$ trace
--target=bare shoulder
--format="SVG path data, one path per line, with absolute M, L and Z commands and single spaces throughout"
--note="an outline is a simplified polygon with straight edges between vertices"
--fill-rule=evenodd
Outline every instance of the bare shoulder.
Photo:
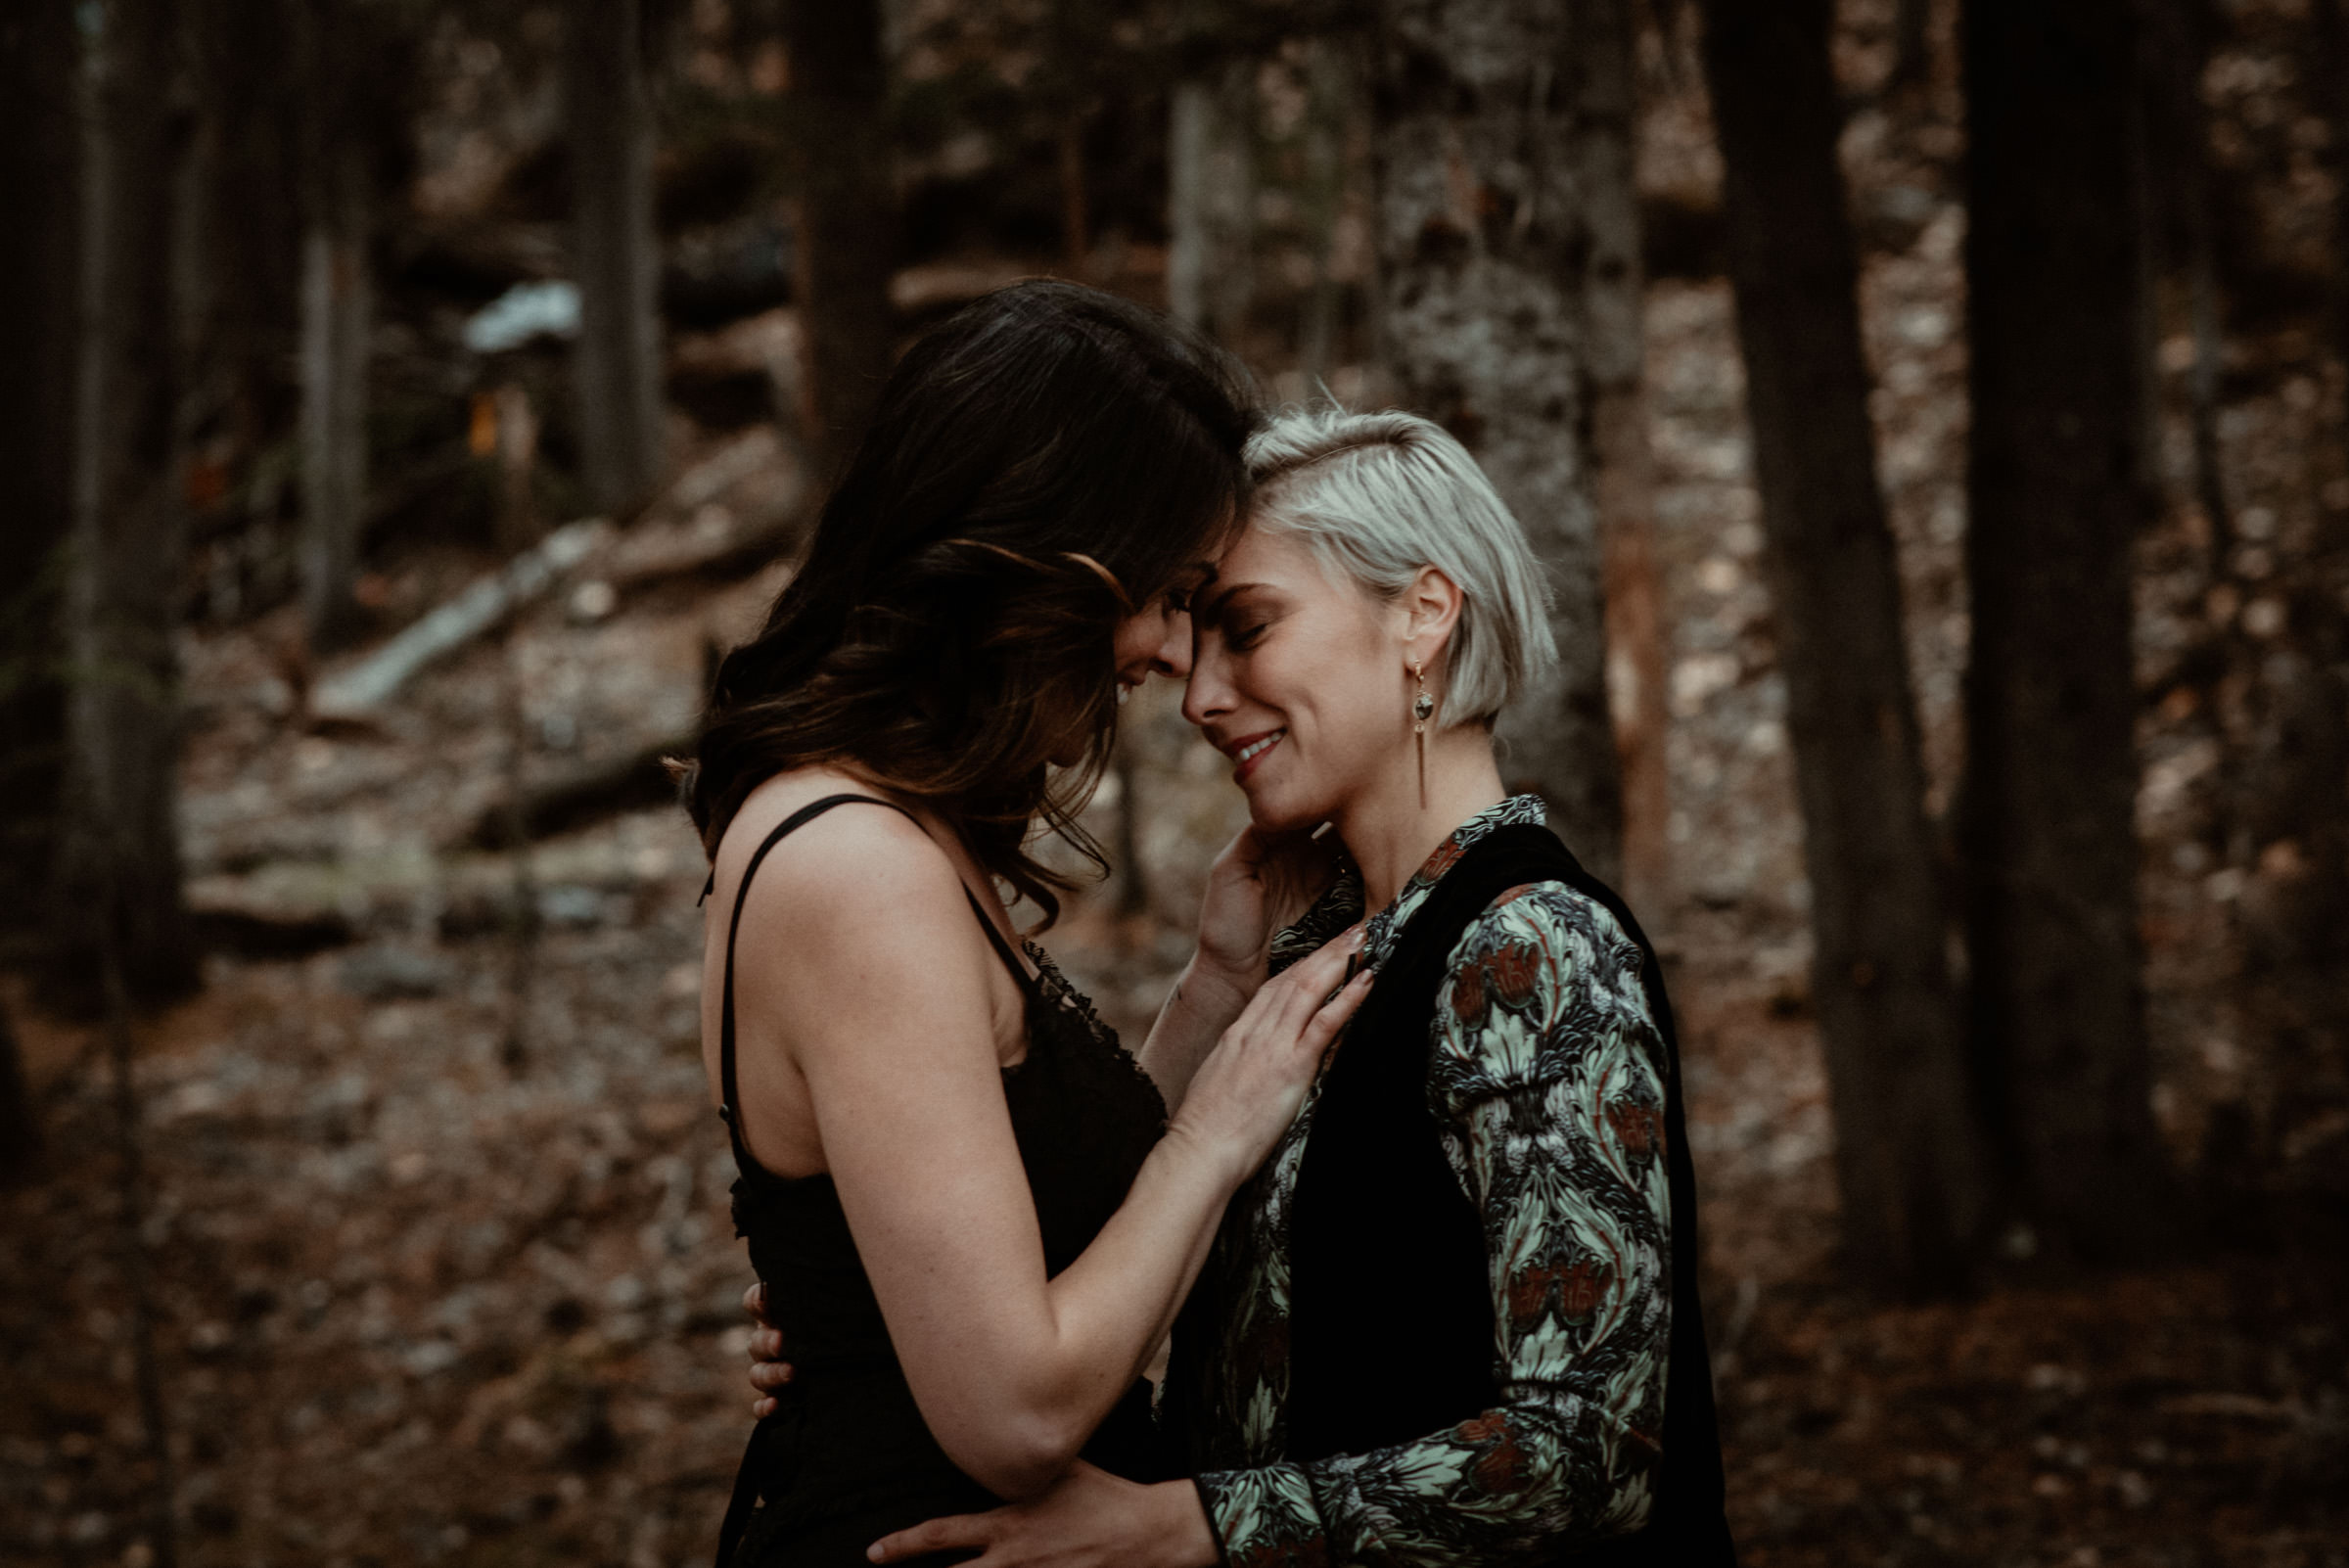
M 844 1129 L 819 1130 L 827 1106 L 884 1124 L 907 1111 L 893 1095 L 909 1084 L 971 1099 L 970 1084 L 997 1094 L 995 1017 L 982 934 L 970 916 L 954 862 L 919 824 L 851 778 L 807 772 L 771 779 L 744 803 L 719 844 L 704 954 L 703 1047 L 714 1093 L 724 1084 L 723 1045 L 729 997 L 738 1040 L 734 1088 L 742 1136 L 767 1169 L 794 1176 L 834 1169 Z M 867 796 L 807 817 L 777 841 L 776 830 L 827 796 Z
M 882 922 L 899 930 L 927 925 L 938 909 L 960 911 L 962 884 L 944 851 L 902 811 L 867 800 L 839 805 L 798 826 L 759 862 L 743 907 L 743 936 L 753 945 L 761 937 L 788 936 L 818 951 L 844 939 L 853 940 Z M 757 853 L 775 829 L 805 807 L 831 795 L 871 795 L 852 779 L 815 769 L 776 777 L 753 793 L 726 831 L 716 857 L 713 906 L 730 909 Z

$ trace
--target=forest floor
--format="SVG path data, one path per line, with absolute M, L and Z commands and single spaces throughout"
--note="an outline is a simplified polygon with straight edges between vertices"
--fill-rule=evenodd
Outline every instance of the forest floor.
M 625 811 L 513 855 L 464 847 L 510 774 L 552 780 L 684 733 L 701 693 L 708 647 L 744 633 L 779 581 L 778 569 L 725 585 L 693 576 L 615 593 L 597 556 L 515 626 L 429 670 L 368 723 L 299 725 L 275 619 L 191 634 L 185 807 L 193 898 L 201 907 L 323 917 L 353 940 L 303 957 L 214 956 L 201 997 L 141 1028 L 138 1072 L 161 1369 L 181 1496 L 183 1561 L 205 1565 L 682 1565 L 707 1559 L 748 1422 L 742 1252 L 724 1217 L 731 1165 L 698 1058 L 701 850 L 674 809 Z M 2034 1257 L 2028 1233 L 1976 1298 L 1891 1308 L 1857 1295 L 1838 1268 L 1826 1084 L 1807 1002 L 1807 901 L 1726 286 L 1665 280 L 1650 289 L 1648 376 L 1658 549 L 1670 647 L 1671 872 L 1646 903 L 1682 1019 L 1732 1521 L 1746 1562 L 2349 1568 L 2348 1264 L 2310 1252 L 2204 1250 L 2158 1270 L 2075 1276 Z M 0 1198 L 0 1562 L 31 1568 L 151 1568 L 105 1065 L 96 1036 L 17 1007 L 49 1136 L 41 1178 Z M 1864 301 L 1937 810 L 1956 780 L 1963 643 L 1958 212 L 1948 197 L 1954 142 L 1912 138 L 1864 110 L 1847 140 L 1870 250 Z M 2257 1063 L 2231 1042 L 2227 932 L 2257 877 L 2213 861 L 2192 828 L 2218 747 L 2189 702 L 2147 715 L 2143 803 L 2158 1111 L 2184 1166 L 2196 1164 L 2210 1108 L 2245 1094 Z M 1128 766 L 1105 785 L 1089 823 L 1142 869 L 1075 901 L 1049 945 L 1116 1025 L 1138 1032 L 1181 959 L 1201 867 L 1240 820 L 1240 801 L 1157 690 L 1128 711 Z M 2240 400 L 2229 433 L 2247 506 L 2291 527 L 2340 476 L 2311 459 L 2342 390 L 2299 378 Z M 2207 595 L 2183 523 L 2148 543 L 2140 598 L 2147 669 L 2243 602 Z M 778 450 L 651 523 L 721 532 L 792 485 Z M 438 547 L 376 584 L 389 604 L 436 603 L 486 562 Z M 1650 188 L 1702 161 L 1703 127 L 1662 115 L 1649 134 Z M 512 1061 L 518 895 L 537 909 L 519 1061 Z

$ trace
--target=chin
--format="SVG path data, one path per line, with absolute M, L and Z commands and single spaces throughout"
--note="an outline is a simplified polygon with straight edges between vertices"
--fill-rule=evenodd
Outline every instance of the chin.
M 1276 791 L 1247 794 L 1251 822 L 1261 833 L 1279 834 L 1310 830 L 1328 820 L 1331 814 L 1326 807 L 1308 805 L 1295 793 Z

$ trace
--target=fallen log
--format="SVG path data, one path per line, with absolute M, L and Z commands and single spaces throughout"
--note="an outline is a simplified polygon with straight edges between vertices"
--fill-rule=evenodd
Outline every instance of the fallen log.
M 596 571 L 618 590 L 634 590 L 682 577 L 733 580 L 760 571 L 792 547 L 808 499 L 803 474 L 774 431 L 762 428 L 729 441 L 679 476 L 656 510 L 668 520 L 648 520 L 621 535 L 603 519 L 585 519 L 559 528 L 495 573 L 484 576 L 376 648 L 321 678 L 309 690 L 308 719 L 314 727 L 363 723 L 422 670 L 494 628 L 517 609 L 544 595 L 567 575 L 598 557 Z
M 254 958 L 299 957 L 328 947 L 389 936 L 408 936 L 433 925 L 449 937 L 483 935 L 509 929 L 513 914 L 514 874 L 511 854 L 458 850 L 437 852 L 410 844 L 386 853 L 331 860 L 282 859 L 194 878 L 187 892 L 200 928 L 220 949 Z M 556 926 L 603 918 L 611 895 L 632 895 L 648 886 L 683 881 L 699 886 L 706 860 L 680 815 L 657 834 L 577 834 L 533 848 L 531 870 L 542 919 Z
M 311 715 L 328 721 L 358 719 L 382 706 L 421 670 L 484 633 L 520 606 L 539 597 L 589 555 L 611 529 L 602 518 L 565 524 L 494 574 L 482 577 L 368 654 L 318 681 L 311 691 Z

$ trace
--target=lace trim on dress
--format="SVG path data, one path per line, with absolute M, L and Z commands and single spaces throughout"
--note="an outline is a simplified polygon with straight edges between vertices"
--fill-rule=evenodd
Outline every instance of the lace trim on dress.
M 1073 985 L 1047 952 L 1032 941 L 1022 940 L 1022 947 L 1036 967 L 1038 995 L 1050 1004 L 1052 1014 L 1080 1025 L 1096 1041 L 1107 1047 L 1108 1056 L 1131 1078 L 1149 1086 L 1153 1099 L 1158 1097 L 1157 1086 L 1132 1052 L 1126 1047 L 1115 1029 L 1100 1018 L 1091 999 Z M 1025 1062 L 1005 1071 L 1016 1074 Z

